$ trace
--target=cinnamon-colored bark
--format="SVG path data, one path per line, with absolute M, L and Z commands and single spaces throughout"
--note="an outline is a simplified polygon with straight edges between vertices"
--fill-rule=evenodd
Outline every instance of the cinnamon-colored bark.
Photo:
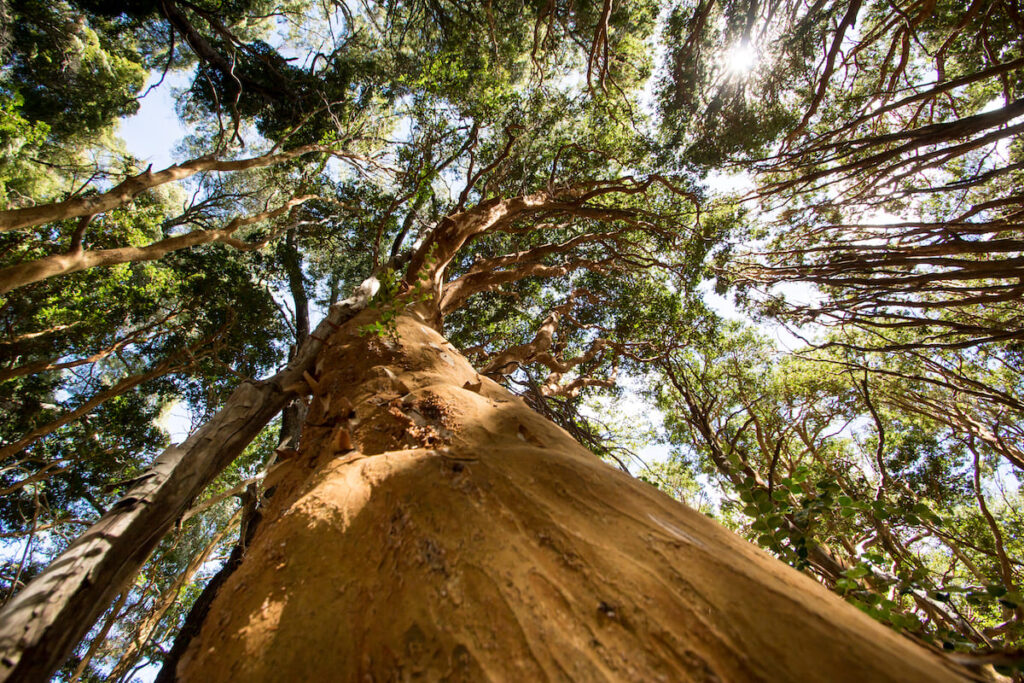
M 201 172 L 233 172 L 267 167 L 281 163 L 312 153 L 320 152 L 351 159 L 358 157 L 321 145 L 306 145 L 286 151 L 277 151 L 260 156 L 234 160 L 219 159 L 214 155 L 208 155 L 189 160 L 155 172 L 149 169 L 140 174 L 128 178 L 109 190 L 100 194 L 75 197 L 65 201 L 0 211 L 0 232 L 19 229 L 65 219 L 96 215 L 127 204 L 143 192 L 167 183 L 183 180 Z
M 964 672 L 874 621 L 815 583 L 703 516 L 599 460 L 496 383 L 484 378 L 426 322 L 433 315 L 399 317 L 396 338 L 366 338 L 356 331 L 371 319 L 368 311 L 340 328 L 319 356 L 314 379 L 316 394 L 305 426 L 299 455 L 280 470 L 276 490 L 243 564 L 222 587 L 199 634 L 177 666 L 177 680 L 494 680 L 963 681 Z
M 284 370 L 259 383 L 243 383 L 208 422 L 183 443 L 166 449 L 121 499 L 0 610 L 0 681 L 48 681 L 111 601 L 138 572 L 154 547 L 217 475 L 252 441 L 262 428 L 294 398 L 330 330 L 360 311 L 377 290 L 375 278 L 366 280 L 351 298 L 335 305 Z

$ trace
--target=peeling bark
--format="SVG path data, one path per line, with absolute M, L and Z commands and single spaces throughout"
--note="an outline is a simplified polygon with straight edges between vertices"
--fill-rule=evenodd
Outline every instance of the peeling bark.
M 437 331 L 406 315 L 398 319 L 396 339 L 362 337 L 356 330 L 373 318 L 369 310 L 338 330 L 316 363 L 315 381 L 319 390 L 310 409 L 299 454 L 280 470 L 276 492 L 243 562 L 218 593 L 204 624 L 173 672 L 180 681 L 373 680 L 493 680 L 964 681 L 964 671 L 874 621 L 821 586 L 661 492 L 605 464 L 492 380 L 482 379 Z
M 363 309 L 376 290 L 376 279 L 367 280 L 352 298 L 335 306 L 287 367 L 266 381 L 242 383 L 211 420 L 183 443 L 164 450 L 129 492 L 20 592 L 0 610 L 0 681 L 46 681 L 55 672 L 111 601 L 137 573 L 156 545 L 208 484 L 243 450 L 267 423 L 294 397 L 331 330 Z

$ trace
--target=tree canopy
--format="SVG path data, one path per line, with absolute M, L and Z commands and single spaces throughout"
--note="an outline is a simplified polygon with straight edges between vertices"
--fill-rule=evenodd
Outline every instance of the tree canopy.
M 365 336 L 387 343 L 396 315 L 427 300 L 447 338 L 485 375 L 505 385 L 599 456 L 721 521 L 893 628 L 968 662 L 1020 673 L 1024 635 L 1021 481 L 1024 476 L 1022 265 L 1024 21 L 1011 2 L 775 2 L 708 0 L 601 2 L 352 1 L 16 0 L 0 8 L 0 459 L 0 595 L 8 603 L 95 521 L 131 498 L 162 451 L 223 413 L 234 392 L 303 373 L 327 330 L 357 301 L 380 312 Z M 63 680 L 126 680 L 166 660 L 191 608 L 218 567 L 236 562 L 274 466 L 296 446 L 307 403 L 290 384 L 235 456 L 202 486 L 57 675 Z M 172 79 L 187 84 L 172 93 L 187 133 L 168 168 L 149 167 L 118 138 L 118 124 Z M 646 430 L 614 415 L 625 404 L 655 416 Z

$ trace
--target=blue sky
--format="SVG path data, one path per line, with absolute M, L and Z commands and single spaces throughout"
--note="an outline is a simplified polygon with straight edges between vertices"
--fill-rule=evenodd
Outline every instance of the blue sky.
M 186 130 L 177 117 L 172 89 L 186 87 L 190 81 L 190 74 L 178 72 L 168 73 L 162 84 L 152 90 L 142 99 L 139 112 L 135 115 L 122 120 L 119 132 L 120 137 L 124 139 L 129 152 L 153 165 L 155 170 L 173 164 L 172 152 L 180 140 L 184 137 Z M 154 73 L 147 84 L 147 88 L 160 80 L 160 73 Z

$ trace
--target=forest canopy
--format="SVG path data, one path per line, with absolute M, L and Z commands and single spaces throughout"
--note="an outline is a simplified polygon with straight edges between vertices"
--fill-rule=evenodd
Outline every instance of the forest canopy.
M 694 507 L 835 592 L 877 620 L 964 663 L 993 663 L 1004 674 L 1024 670 L 1024 528 L 1020 489 L 1024 474 L 1024 15 L 1007 0 L 679 1 L 273 0 L 8 0 L 0 8 L 0 601 L 9 605 L 74 542 L 131 501 L 161 494 L 162 463 L 201 456 L 185 438 L 229 418 L 242 396 L 258 396 L 246 437 L 233 440 L 152 529 L 151 547 L 72 643 L 57 680 L 145 680 L 176 655 L 175 642 L 208 585 L 240 560 L 276 467 L 298 447 L 313 385 L 312 363 L 328 332 L 365 307 L 379 312 L 362 334 L 387 344 L 403 311 L 426 304 L 436 325 L 483 377 L 499 382 L 608 463 Z M 167 92 L 186 136 L 165 142 L 173 163 L 161 168 L 135 156 L 120 127 Z

